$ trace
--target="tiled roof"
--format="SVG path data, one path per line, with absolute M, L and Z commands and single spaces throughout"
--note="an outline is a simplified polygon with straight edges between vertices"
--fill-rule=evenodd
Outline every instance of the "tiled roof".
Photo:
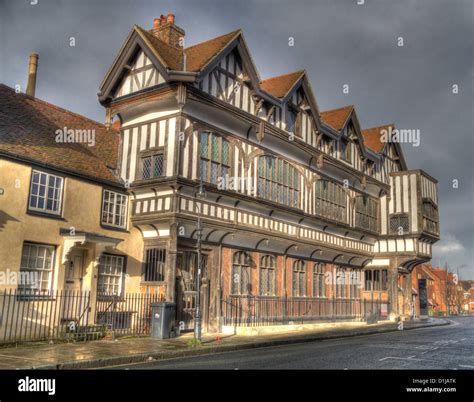
M 112 174 L 111 169 L 115 169 L 117 165 L 119 134 L 115 129 L 107 130 L 104 125 L 77 114 L 36 98 L 21 93 L 17 93 L 9 87 L 0 83 L 0 152 L 27 159 L 49 166 L 97 179 L 118 183 L 118 179 Z M 56 130 L 66 128 L 76 130 L 95 130 L 95 146 L 89 146 L 85 143 L 62 143 L 56 142 Z
M 146 30 L 136 25 L 135 24 L 135 29 L 149 42 L 154 50 L 158 53 L 165 64 L 165 67 L 168 67 L 172 70 L 182 70 L 183 50 L 170 45 L 154 36 L 153 34 Z
M 170 45 L 155 36 L 150 32 L 136 25 L 134 26 L 137 31 L 151 46 L 159 55 L 164 62 L 166 67 L 172 70 L 183 71 L 183 57 L 186 53 L 186 71 L 193 72 L 197 72 L 201 70 L 213 59 L 234 39 L 242 32 L 239 30 L 233 31 L 218 37 L 197 44 L 184 49 L 179 48 Z
M 200 43 L 185 49 L 186 59 L 186 71 L 196 72 L 201 70 L 233 40 L 241 33 L 240 29 L 221 36 Z
M 336 109 L 325 111 L 320 113 L 321 120 L 326 124 L 339 131 L 342 129 L 350 114 L 354 108 L 353 104 L 348 106 Z
M 387 130 L 391 127 L 395 127 L 391 124 L 382 126 L 370 128 L 362 130 L 362 135 L 364 140 L 364 144 L 373 151 L 377 153 L 381 153 L 386 143 L 381 141 L 382 130 Z
M 284 98 L 289 92 L 305 72 L 303 69 L 298 71 L 271 78 L 261 81 L 260 86 L 263 90 L 278 98 Z

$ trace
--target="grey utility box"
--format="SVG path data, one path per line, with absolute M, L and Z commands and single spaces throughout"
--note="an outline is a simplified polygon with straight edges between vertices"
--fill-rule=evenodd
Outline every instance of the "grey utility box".
M 151 336 L 155 338 L 164 339 L 170 338 L 175 336 L 175 326 L 176 304 L 171 302 L 157 302 L 151 304 L 152 317 L 151 318 Z

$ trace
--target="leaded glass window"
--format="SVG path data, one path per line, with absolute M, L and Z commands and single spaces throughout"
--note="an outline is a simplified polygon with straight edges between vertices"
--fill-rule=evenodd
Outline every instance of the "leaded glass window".
M 214 133 L 202 132 L 201 134 L 200 157 L 200 170 L 203 181 L 215 184 L 218 184 L 219 177 L 223 178 L 230 173 L 230 146 L 228 141 L 224 138 Z
M 315 184 L 315 210 L 316 214 L 341 222 L 347 223 L 347 214 L 346 210 L 347 206 L 347 195 L 342 186 L 327 180 L 318 180 Z
M 296 168 L 284 160 L 269 156 L 259 156 L 258 189 L 258 196 L 269 200 L 293 207 L 298 208 L 299 204 L 300 176 Z
M 314 265 L 313 272 L 313 296 L 316 297 L 326 297 L 325 282 L 325 267 L 323 263 L 317 263 Z
M 378 231 L 378 202 L 371 198 L 364 196 L 357 196 L 355 199 L 355 226 L 361 228 L 370 230 L 375 232 Z
M 293 264 L 293 273 L 292 280 L 293 284 L 292 288 L 294 292 L 292 293 L 294 297 L 302 297 L 306 296 L 306 266 L 304 260 L 296 260 Z
M 236 295 L 244 295 L 251 294 L 251 276 L 250 264 L 251 260 L 249 254 L 243 251 L 239 251 L 234 253 L 233 257 L 233 261 L 231 277 L 231 294 Z
M 263 296 L 271 296 L 275 295 L 275 269 L 276 271 L 275 257 L 271 255 L 265 255 L 260 258 L 260 271 L 259 290 L 259 294 Z

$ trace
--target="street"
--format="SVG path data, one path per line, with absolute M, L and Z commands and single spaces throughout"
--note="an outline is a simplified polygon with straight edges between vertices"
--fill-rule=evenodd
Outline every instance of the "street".
M 394 332 L 321 341 L 214 354 L 195 357 L 180 358 L 113 367 L 119 369 L 274 369 L 451 369 L 455 370 L 474 369 L 474 317 L 450 318 L 452 325 Z

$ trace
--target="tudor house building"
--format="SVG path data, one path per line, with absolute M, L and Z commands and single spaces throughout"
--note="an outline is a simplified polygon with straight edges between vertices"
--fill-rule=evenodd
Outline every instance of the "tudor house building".
M 409 170 L 399 143 L 381 142 L 383 132 L 394 128 L 393 124 L 366 129 L 360 127 L 354 106 L 320 112 L 305 70 L 261 80 L 240 29 L 190 47 L 183 47 L 184 30 L 177 26 L 172 14 L 155 19 L 151 30 L 134 25 L 101 83 L 98 97 L 106 112 L 106 125 L 99 128 L 98 145 L 81 151 L 68 144 L 68 151 L 56 144 L 39 144 L 30 151 L 2 136 L 0 169 L 6 177 L 3 213 L 9 221 L 0 230 L 0 260 L 19 270 L 26 253 L 38 261 L 39 253 L 45 253 L 51 273 L 47 286 L 63 286 L 66 264 L 81 249 L 90 269 L 84 271 L 91 279 L 79 281 L 92 290 L 105 286 L 109 292 L 154 290 L 177 304 L 177 320 L 192 329 L 196 287 L 198 220 L 202 223 L 202 283 L 200 287 L 204 330 L 221 329 L 228 304 L 237 299 L 293 299 L 380 300 L 386 303 L 387 317 L 410 316 L 412 298 L 411 271 L 415 265 L 431 260 L 431 245 L 439 239 L 437 181 L 422 170 Z M 37 109 L 54 109 L 48 123 L 73 118 L 77 127 L 79 117 L 55 107 L 30 97 L 2 88 L 1 95 L 17 99 L 19 113 L 31 113 L 28 123 L 45 124 L 36 114 Z M 15 190 L 15 177 L 22 177 L 23 198 L 5 198 Z M 360 286 L 336 278 L 364 278 Z M 54 196 L 48 199 L 43 188 L 45 181 Z M 11 235 L 17 225 L 23 230 L 19 238 Z M 66 232 L 70 226 L 77 226 L 76 236 Z M 40 146 L 61 148 L 50 153 Z M 15 119 L 2 110 L 2 119 Z M 327 282 L 328 273 L 335 273 L 333 282 Z M 55 236 L 42 244 L 52 230 Z M 39 229 L 39 220 L 49 222 Z

